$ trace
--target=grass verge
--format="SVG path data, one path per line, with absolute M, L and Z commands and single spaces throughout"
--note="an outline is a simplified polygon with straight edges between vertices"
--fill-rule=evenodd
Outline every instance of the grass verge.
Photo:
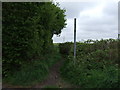
M 42 81 L 49 75 L 49 68 L 53 66 L 52 65 L 56 63 L 57 61 L 61 59 L 61 57 L 56 47 L 55 50 L 56 48 L 55 52 L 50 55 L 46 55 L 43 60 L 36 60 L 28 64 L 26 64 L 22 65 L 22 66 L 21 70 L 13 73 L 13 75 L 10 75 L 10 76 L 3 79 L 3 82 L 8 84 L 13 85 L 24 86 L 22 87 L 26 86 L 30 86 Z

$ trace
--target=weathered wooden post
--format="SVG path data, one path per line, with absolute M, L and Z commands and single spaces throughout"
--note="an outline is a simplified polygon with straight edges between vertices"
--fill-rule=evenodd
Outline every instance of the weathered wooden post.
M 118 39 L 120 39 L 120 34 L 118 34 Z
M 118 3 L 118 38 L 120 41 L 120 15 L 119 17 L 120 13 L 120 0 Z
M 120 0 L 118 3 L 118 39 L 120 40 Z M 120 58 L 120 42 L 119 40 L 118 43 L 118 58 Z M 120 60 L 118 60 L 118 63 L 120 63 Z
M 74 18 L 74 61 L 75 63 L 76 55 L 76 18 Z

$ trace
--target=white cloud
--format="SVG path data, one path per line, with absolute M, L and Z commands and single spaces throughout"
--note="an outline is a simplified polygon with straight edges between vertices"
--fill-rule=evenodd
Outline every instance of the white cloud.
M 62 30 L 61 37 L 60 36 L 58 40 L 54 35 L 53 40 L 55 42 L 72 41 L 73 41 L 73 33 L 74 17 L 78 18 L 77 19 L 77 41 L 79 41 L 83 39 L 98 39 L 105 38 L 103 39 L 110 38 L 117 38 L 118 30 L 118 3 L 114 1 L 110 0 L 108 3 L 106 0 L 105 1 L 93 2 L 76 2 L 72 3 L 70 2 L 60 3 L 60 7 L 65 8 L 66 10 L 67 20 L 67 24 L 66 28 Z M 63 40 L 63 36 L 64 38 L 66 40 Z

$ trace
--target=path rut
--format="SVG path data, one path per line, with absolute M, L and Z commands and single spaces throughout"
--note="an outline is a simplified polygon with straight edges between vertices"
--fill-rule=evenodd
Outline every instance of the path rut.
M 39 83 L 33 87 L 36 88 L 44 88 L 46 86 L 56 86 L 60 88 L 70 88 L 73 86 L 67 83 L 61 78 L 60 73 L 60 69 L 63 64 L 63 61 L 65 60 L 61 60 L 59 61 L 50 68 L 50 71 L 48 76 L 43 82 Z

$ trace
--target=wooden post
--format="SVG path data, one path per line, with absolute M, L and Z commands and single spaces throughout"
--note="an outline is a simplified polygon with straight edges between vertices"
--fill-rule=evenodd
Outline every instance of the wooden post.
M 120 39 L 120 34 L 118 34 L 118 39 Z
M 75 63 L 76 55 L 76 18 L 74 18 L 74 61 Z

